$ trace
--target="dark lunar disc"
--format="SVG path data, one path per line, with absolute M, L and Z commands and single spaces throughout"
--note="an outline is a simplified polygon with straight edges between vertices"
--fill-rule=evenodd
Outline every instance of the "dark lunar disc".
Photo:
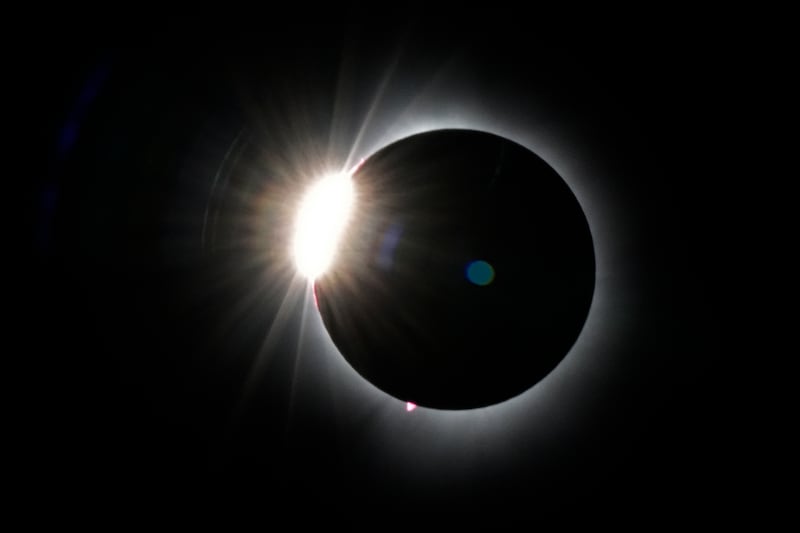
M 549 165 L 529 150 L 500 136 L 469 130 L 438 130 L 408 137 L 386 147 L 369 157 L 353 175 L 357 204 L 332 268 L 314 283 L 318 304 L 326 328 L 346 360 L 364 377 L 384 391 L 400 399 L 435 408 L 460 409 L 490 405 L 514 397 L 540 381 L 565 357 L 583 327 L 593 294 L 595 274 L 593 245 L 585 215 L 569 187 Z

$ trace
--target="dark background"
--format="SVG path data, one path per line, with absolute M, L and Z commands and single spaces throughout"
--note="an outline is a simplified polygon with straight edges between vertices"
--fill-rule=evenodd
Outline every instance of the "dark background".
M 483 16 L 399 12 L 368 16 L 356 10 L 269 15 L 261 17 L 112 17 L 100 22 L 73 13 L 57 23 L 38 24 L 11 63 L 21 90 L 25 123 L 32 128 L 25 165 L 31 188 L 26 246 L 32 259 L 21 278 L 21 340 L 10 357 L 22 367 L 13 374 L 15 440 L 14 479 L 23 503 L 81 514 L 79 503 L 89 501 L 109 517 L 201 502 L 206 510 L 232 505 L 278 516 L 299 505 L 310 515 L 316 508 L 345 519 L 379 509 L 389 521 L 422 511 L 451 519 L 536 520 L 542 515 L 661 519 L 726 515 L 742 501 L 752 470 L 747 453 L 752 416 L 739 394 L 737 359 L 723 345 L 721 309 L 728 301 L 731 208 L 726 201 L 733 183 L 725 163 L 730 106 L 741 97 L 729 87 L 754 67 L 746 47 L 714 17 L 691 14 L 643 14 L 630 24 L 611 14 L 583 24 L 508 11 Z M 285 376 L 292 364 L 290 346 L 278 347 L 275 367 L 232 431 L 230 416 L 264 332 L 259 327 L 275 308 L 267 305 L 220 337 L 219 324 L 257 274 L 237 264 L 237 276 L 206 291 L 240 256 L 230 250 L 198 264 L 193 256 L 164 251 L 165 231 L 177 242 L 200 227 L 174 206 L 185 189 L 181 171 L 186 159 L 218 161 L 242 123 L 261 133 L 280 126 L 288 109 L 259 113 L 258 88 L 290 94 L 297 105 L 334 90 L 345 57 L 361 78 L 374 77 L 398 46 L 425 71 L 457 52 L 482 81 L 522 88 L 535 87 L 553 101 L 569 104 L 570 124 L 580 124 L 597 143 L 580 147 L 621 169 L 613 186 L 631 207 L 626 237 L 640 262 L 637 285 L 659 302 L 630 334 L 626 362 L 599 394 L 609 406 L 559 449 L 506 466 L 492 476 L 481 471 L 452 483 L 422 472 L 401 484 L 378 469 L 380 449 L 365 461 L 351 445 L 374 419 L 334 420 L 311 399 L 296 398 Z M 198 142 L 209 149 L 198 157 Z

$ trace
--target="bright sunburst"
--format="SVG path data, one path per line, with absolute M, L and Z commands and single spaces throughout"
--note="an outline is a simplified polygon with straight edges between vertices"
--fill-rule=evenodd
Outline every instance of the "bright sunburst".
M 292 250 L 296 266 L 299 272 L 310 280 L 314 280 L 328 268 L 333 258 L 353 204 L 354 194 L 350 173 L 341 173 L 327 176 L 312 184 L 302 200 L 296 217 Z

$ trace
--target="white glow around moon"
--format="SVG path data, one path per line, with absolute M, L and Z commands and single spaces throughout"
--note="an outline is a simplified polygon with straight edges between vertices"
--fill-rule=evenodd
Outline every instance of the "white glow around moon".
M 485 407 L 457 411 L 426 408 L 409 410 L 408 399 L 392 397 L 359 375 L 338 351 L 315 308 L 313 286 L 297 278 L 282 305 L 281 321 L 270 328 L 253 375 L 254 384 L 285 337 L 293 340 L 292 316 L 300 331 L 295 358 L 296 385 L 292 394 L 318 400 L 320 412 L 330 412 L 342 428 L 358 427 L 365 437 L 361 444 L 376 468 L 387 468 L 389 478 L 407 481 L 421 472 L 447 476 L 462 476 L 463 464 L 474 464 L 476 449 L 484 453 L 486 469 L 512 468 L 519 454 L 538 454 L 544 457 L 573 439 L 582 423 L 604 405 L 598 397 L 618 368 L 622 370 L 626 334 L 639 323 L 634 317 L 644 317 L 642 291 L 633 290 L 637 262 L 626 242 L 631 222 L 625 217 L 630 207 L 621 191 L 612 187 L 614 173 L 601 152 L 593 153 L 594 137 L 584 133 L 568 110 L 559 116 L 564 120 L 548 120 L 559 111 L 534 97 L 518 98 L 499 87 L 482 91 L 479 99 L 463 88 L 472 86 L 473 72 L 455 67 L 428 84 L 424 78 L 417 85 L 426 89 L 411 90 L 408 83 L 379 83 L 364 115 L 341 113 L 333 125 L 323 113 L 312 130 L 337 132 L 331 138 L 333 158 L 310 158 L 311 149 L 299 149 L 298 163 L 287 171 L 287 194 L 308 194 L 281 222 L 290 224 L 294 239 L 287 247 L 299 274 L 314 278 L 329 268 L 341 243 L 330 227 L 317 227 L 329 209 L 336 211 L 335 203 L 325 195 L 326 187 L 309 181 L 308 191 L 297 190 L 299 176 L 313 175 L 318 168 L 350 169 L 386 146 L 416 134 L 442 129 L 470 129 L 497 135 L 527 148 L 547 162 L 571 188 L 587 217 L 595 247 L 596 281 L 594 297 L 581 334 L 559 365 L 540 382 L 512 399 Z M 325 252 L 314 243 L 327 240 L 329 257 L 324 261 Z M 352 207 L 357 208 L 360 191 L 356 187 Z M 405 80 L 407 75 L 398 71 L 392 79 Z M 299 295 L 306 299 L 303 305 L 293 305 Z M 337 236 L 345 237 L 346 221 Z
M 353 204 L 354 194 L 351 177 L 347 172 L 327 176 L 312 184 L 302 200 L 296 219 L 292 250 L 296 266 L 299 272 L 311 281 L 319 276 L 330 266 Z

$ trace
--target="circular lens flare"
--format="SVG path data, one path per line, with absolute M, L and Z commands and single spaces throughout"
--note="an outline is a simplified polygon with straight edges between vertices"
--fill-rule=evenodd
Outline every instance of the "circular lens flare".
M 485 286 L 490 284 L 493 280 L 495 276 L 495 272 L 493 267 L 488 262 L 480 260 L 471 262 L 468 266 L 466 273 L 469 281 L 474 284 L 480 286 Z
M 354 195 L 351 177 L 347 172 L 327 176 L 314 183 L 303 198 L 296 218 L 292 252 L 298 271 L 312 281 L 320 275 L 330 266 L 353 204 Z

